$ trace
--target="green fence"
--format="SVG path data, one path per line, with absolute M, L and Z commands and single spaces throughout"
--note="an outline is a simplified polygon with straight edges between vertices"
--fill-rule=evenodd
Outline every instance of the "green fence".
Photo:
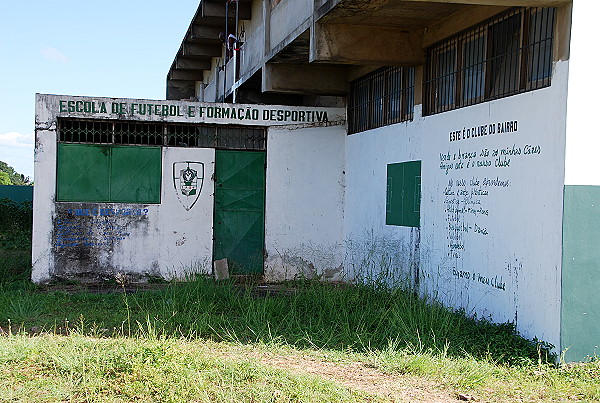
M 4 185 L 0 185 L 0 199 L 5 198 L 18 202 L 28 201 L 32 202 L 33 198 L 33 186 Z

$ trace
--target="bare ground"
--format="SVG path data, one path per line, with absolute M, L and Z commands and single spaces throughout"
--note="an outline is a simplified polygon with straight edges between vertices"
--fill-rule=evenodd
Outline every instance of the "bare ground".
M 282 355 L 270 352 L 260 351 L 247 351 L 232 353 L 221 350 L 220 355 L 226 358 L 252 358 L 257 360 L 260 364 L 291 372 L 297 374 L 307 374 L 320 377 L 326 380 L 343 386 L 351 390 L 364 392 L 371 395 L 375 395 L 383 400 L 395 402 L 419 402 L 440 403 L 475 400 L 471 397 L 446 390 L 439 384 L 419 377 L 408 375 L 393 375 L 384 373 L 361 362 L 334 362 L 326 361 L 313 357 L 297 354 L 291 354 Z

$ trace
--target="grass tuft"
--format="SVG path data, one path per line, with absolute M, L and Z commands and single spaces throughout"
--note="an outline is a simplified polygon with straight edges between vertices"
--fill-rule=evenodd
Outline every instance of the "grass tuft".
M 326 284 L 307 280 L 283 284 L 266 290 L 251 283 L 241 285 L 226 281 L 217 283 L 206 277 L 196 276 L 183 283 L 167 283 L 159 289 L 130 293 L 122 281 L 120 292 L 101 294 L 87 292 L 41 291 L 28 281 L 31 264 L 30 251 L 12 247 L 1 251 L 0 270 L 0 401 L 12 401 L 26 396 L 31 401 L 274 401 L 386 401 L 386 394 L 366 392 L 319 377 L 278 368 L 253 358 L 253 353 L 296 359 L 310 357 L 318 362 L 357 363 L 393 377 L 416 376 L 432 381 L 453 393 L 468 393 L 490 401 L 538 401 L 567 400 L 600 401 L 600 360 L 584 364 L 557 366 L 549 344 L 520 338 L 511 323 L 495 324 L 483 319 L 475 319 L 402 288 L 391 289 L 386 283 L 350 285 Z

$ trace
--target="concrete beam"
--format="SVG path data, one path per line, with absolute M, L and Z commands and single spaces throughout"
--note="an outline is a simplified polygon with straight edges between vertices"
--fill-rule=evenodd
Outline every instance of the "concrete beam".
M 265 65 L 262 70 L 262 92 L 268 92 L 302 94 L 335 95 L 344 95 L 348 93 L 347 69 L 342 67 L 299 65 L 271 63 Z
M 203 81 L 203 70 L 171 70 L 169 74 L 169 80 L 188 81 Z
M 225 25 L 225 18 L 221 17 L 208 17 L 200 16 L 194 20 L 194 23 L 200 25 L 217 27 L 221 30 L 225 30 L 223 28 Z M 230 26 L 234 26 L 235 22 L 235 16 L 228 18 L 228 22 Z
M 470 27 L 478 23 L 494 16 L 508 9 L 510 7 L 500 6 L 472 6 L 457 12 L 437 23 L 427 28 L 426 32 L 423 39 L 423 47 L 425 48 L 439 41 L 447 38 L 465 29 L 465 27 Z
M 393 27 L 316 23 L 311 31 L 310 56 L 310 62 L 375 65 L 404 65 L 409 66 L 422 64 L 426 60 L 422 45 L 424 33 L 421 29 L 417 31 L 403 31 Z
M 179 69 L 184 70 L 211 70 L 211 59 L 208 58 L 204 59 L 192 58 L 178 57 L 175 61 L 175 68 L 179 70 Z
M 196 85 L 195 81 L 184 81 L 167 79 L 166 94 L 166 100 L 178 100 L 195 98 Z
M 196 44 L 184 43 L 181 55 L 185 56 L 194 57 L 202 57 L 200 58 L 209 57 L 220 57 L 222 54 L 222 44 Z
M 214 17 L 225 18 L 226 16 L 225 12 L 226 8 L 225 5 L 225 1 L 221 2 L 210 2 L 202 1 L 201 4 L 203 17 Z M 251 3 L 245 2 L 239 2 L 239 20 L 251 20 Z M 235 4 L 231 3 L 229 7 L 229 17 L 235 18 Z
M 344 0 L 326 0 L 324 3 L 315 10 L 315 20 L 318 20 L 317 21 L 322 17 L 328 13 L 341 2 Z
M 221 41 L 219 37 L 220 32 L 224 32 L 224 27 L 213 26 L 197 25 L 192 25 L 190 30 L 189 41 L 202 41 L 219 42 L 220 44 Z

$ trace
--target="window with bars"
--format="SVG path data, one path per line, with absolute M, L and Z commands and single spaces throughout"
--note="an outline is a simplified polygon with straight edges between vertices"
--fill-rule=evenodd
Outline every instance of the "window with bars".
M 348 114 L 349 134 L 355 133 L 412 119 L 414 103 L 414 68 L 400 67 L 385 67 L 358 79 L 352 82 L 348 108 Z
M 514 8 L 484 23 L 469 29 L 429 48 L 427 54 L 424 89 L 424 115 L 430 115 L 549 86 L 551 82 L 555 17 L 555 8 L 530 7 L 532 8 Z
M 74 119 L 68 119 L 58 118 L 58 136 L 59 142 L 66 143 L 89 144 L 124 145 L 190 147 L 244 150 L 266 150 L 266 129 L 261 127 L 194 124 L 181 124 L 157 122 L 138 122 Z

